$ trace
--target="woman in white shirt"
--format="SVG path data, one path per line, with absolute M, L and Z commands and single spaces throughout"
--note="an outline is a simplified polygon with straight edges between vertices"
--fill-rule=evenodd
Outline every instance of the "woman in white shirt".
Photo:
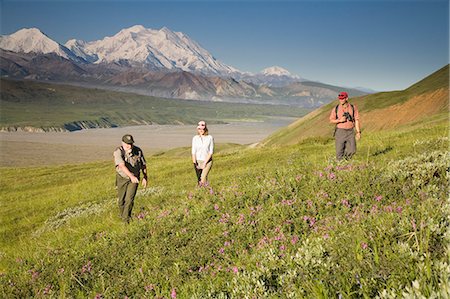
M 199 121 L 197 128 L 197 135 L 193 137 L 192 142 L 192 160 L 196 172 L 198 184 L 200 186 L 205 186 L 207 183 L 207 176 L 211 168 L 212 164 L 212 158 L 214 147 L 214 140 L 212 136 L 208 134 L 208 130 L 205 121 Z

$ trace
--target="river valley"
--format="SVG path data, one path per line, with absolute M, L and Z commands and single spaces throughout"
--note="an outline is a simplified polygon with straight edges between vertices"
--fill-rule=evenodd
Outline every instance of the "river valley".
M 73 164 L 108 160 L 112 160 L 112 153 L 116 147 L 120 145 L 121 137 L 127 133 L 132 134 L 137 145 L 143 149 L 146 156 L 177 147 L 185 147 L 191 145 L 192 136 L 196 133 L 196 126 L 178 125 L 149 125 L 118 128 L 91 129 L 72 132 L 48 132 L 42 133 L 20 132 L 0 132 L 1 145 L 0 150 L 0 167 L 15 167 L 39 166 Z M 210 133 L 214 138 L 216 144 L 224 143 L 253 144 L 260 141 L 282 127 L 286 126 L 295 120 L 294 118 L 280 118 L 258 122 L 236 122 L 228 124 L 208 125 Z

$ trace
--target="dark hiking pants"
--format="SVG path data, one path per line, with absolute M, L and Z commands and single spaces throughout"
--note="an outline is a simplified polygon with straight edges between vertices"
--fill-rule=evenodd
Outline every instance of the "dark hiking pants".
M 131 180 L 124 178 L 118 174 L 116 174 L 116 178 L 118 194 L 118 200 L 119 210 L 120 216 L 124 222 L 128 223 L 131 218 L 131 214 L 133 207 L 134 203 L 134 199 L 138 188 L 138 183 L 132 183 Z
M 338 128 L 336 129 L 335 138 L 336 156 L 337 160 L 341 160 L 343 158 L 348 159 L 352 157 L 355 153 L 356 151 L 356 143 L 354 131 L 353 129 L 342 129 Z

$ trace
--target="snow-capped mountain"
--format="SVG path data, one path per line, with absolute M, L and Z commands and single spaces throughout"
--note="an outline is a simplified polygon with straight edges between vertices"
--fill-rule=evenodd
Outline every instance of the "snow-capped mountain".
M 53 53 L 68 60 L 96 65 L 112 65 L 135 68 L 140 68 L 155 71 L 183 71 L 211 76 L 232 77 L 239 80 L 243 79 L 247 82 L 260 85 L 267 84 L 274 86 L 282 86 L 294 82 L 298 82 L 302 80 L 299 76 L 293 75 L 287 70 L 278 66 L 273 66 L 265 69 L 259 73 L 253 74 L 241 71 L 218 60 L 196 42 L 181 32 L 174 32 L 165 27 L 158 30 L 145 28 L 141 25 L 137 25 L 123 29 L 113 36 L 90 42 L 76 39 L 72 39 L 62 45 L 53 40 L 36 28 L 22 29 L 10 35 L 0 36 L 0 49 L 18 53 L 27 53 L 46 54 Z
M 87 54 L 84 49 L 87 43 L 81 40 L 72 39 L 68 41 L 67 41 L 65 45 L 65 47 L 69 49 L 77 56 L 82 58 L 87 61 L 87 62 L 92 63 L 98 60 L 98 56 L 95 54 Z
M 107 63 L 128 62 L 131 66 L 144 65 L 149 69 L 154 70 L 168 69 L 166 70 L 180 70 L 205 74 L 210 75 L 229 75 L 240 71 L 219 61 L 197 43 L 186 35 L 180 32 L 174 32 L 165 27 L 159 30 L 148 29 L 140 25 L 136 25 L 122 30 L 112 37 L 105 37 L 104 39 L 90 42 L 75 40 L 68 41 L 65 45 L 75 53 L 86 60 L 97 64 L 102 63 Z
M 174 32 L 164 26 L 161 30 L 148 29 L 140 25 L 136 25 L 122 30 L 112 37 L 106 37 L 100 40 L 88 42 L 82 40 L 72 39 L 66 42 L 64 46 L 53 40 L 36 28 L 22 29 L 10 35 L 0 36 L 0 49 L 18 53 L 27 53 L 46 54 L 53 53 L 66 59 L 79 62 L 83 60 L 88 63 L 101 64 L 113 63 L 133 67 L 141 67 L 151 70 L 162 70 L 185 71 L 207 75 L 228 76 L 241 73 L 240 71 L 219 61 L 196 42 L 181 32 Z
M 0 76 L 9 78 L 59 82 L 63 83 L 135 92 L 161 97 L 218 101 L 292 104 L 308 107 L 315 107 L 335 98 L 336 88 L 331 86 L 306 84 L 305 80 L 278 66 L 269 67 L 256 74 L 240 71 L 219 61 L 197 43 L 181 32 L 174 32 L 165 27 L 159 30 L 148 29 L 137 25 L 122 30 L 113 36 L 90 42 L 73 39 L 69 40 L 64 46 L 51 39 L 36 28 L 20 30 L 13 34 L 0 37 Z M 361 92 L 352 92 L 355 96 Z
M 30 53 L 45 54 L 54 53 L 64 58 L 72 60 L 80 60 L 77 56 L 64 46 L 58 43 L 51 39 L 43 33 L 37 28 L 24 28 L 10 35 L 4 35 L 0 36 L 0 48 L 6 50 L 18 53 Z
M 292 75 L 289 71 L 281 67 L 277 66 L 272 66 L 261 71 L 260 74 L 264 75 L 265 76 L 276 76 L 280 77 L 284 76 L 289 77 L 295 79 L 300 79 L 300 77 L 296 75 Z
M 248 74 L 248 73 L 241 75 L 241 79 L 247 82 L 260 85 L 265 84 L 271 86 L 278 87 L 285 86 L 292 83 L 306 81 L 299 76 L 291 74 L 288 70 L 278 66 L 274 66 L 266 68 L 257 74 Z

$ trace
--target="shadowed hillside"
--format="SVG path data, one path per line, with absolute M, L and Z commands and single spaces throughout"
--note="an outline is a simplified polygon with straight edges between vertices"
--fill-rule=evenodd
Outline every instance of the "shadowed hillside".
M 362 127 L 363 132 L 397 128 L 405 125 L 412 126 L 419 123 L 438 122 L 448 121 L 449 93 L 449 66 L 447 65 L 419 82 L 402 91 L 382 92 L 361 97 L 351 98 L 350 102 L 357 105 L 360 112 Z M 278 145 L 295 144 L 304 139 L 310 137 L 331 137 L 334 127 L 328 120 L 331 111 L 338 102 L 335 101 L 312 112 L 288 126 L 270 136 L 259 145 Z

